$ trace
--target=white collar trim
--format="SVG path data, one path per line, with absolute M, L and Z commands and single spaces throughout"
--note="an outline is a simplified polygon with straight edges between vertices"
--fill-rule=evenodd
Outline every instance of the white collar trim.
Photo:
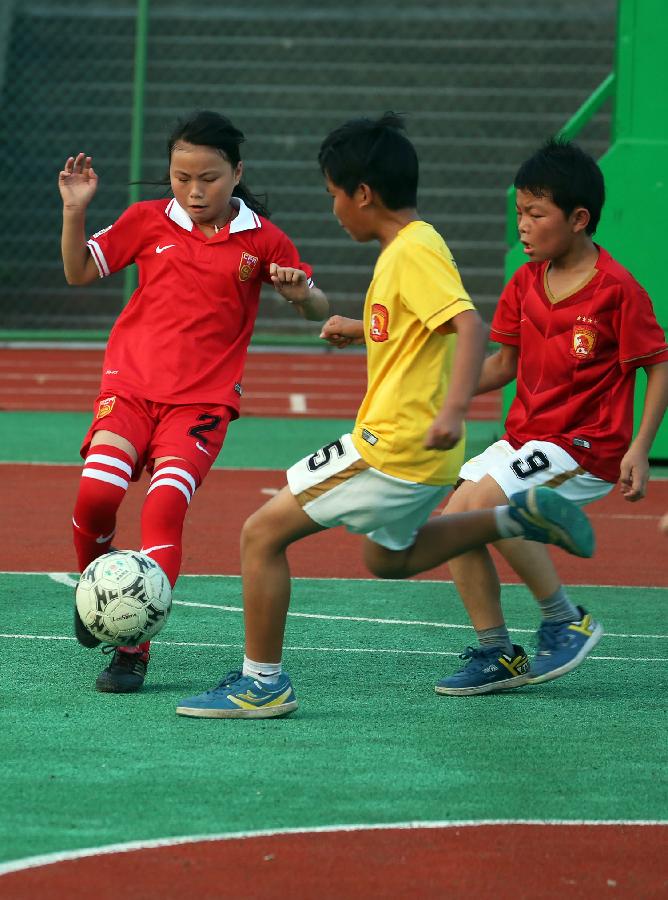
M 230 224 L 229 233 L 232 234 L 247 230 L 258 229 L 262 227 L 261 222 L 257 214 L 248 207 L 241 198 L 231 197 L 230 202 L 239 212 Z M 169 218 L 187 231 L 192 231 L 194 225 L 193 221 L 187 213 L 173 197 L 167 205 L 165 211 Z

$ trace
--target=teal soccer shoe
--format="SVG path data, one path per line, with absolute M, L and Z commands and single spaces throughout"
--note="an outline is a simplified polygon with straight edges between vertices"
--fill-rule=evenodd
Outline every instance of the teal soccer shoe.
M 544 487 L 533 487 L 526 491 L 514 494 L 509 499 L 509 515 L 522 526 L 524 539 L 558 546 L 576 556 L 588 558 L 593 555 L 595 547 L 595 538 L 589 519 L 580 508 L 551 489 Z
M 298 706 L 290 679 L 286 674 L 281 674 L 275 684 L 265 684 L 238 671 L 234 671 L 227 674 L 217 687 L 195 696 L 186 698 L 180 702 L 176 709 L 178 715 L 194 717 L 215 718 L 263 718 L 283 716 L 293 712 Z
M 540 683 L 554 679 L 566 674 L 581 664 L 602 637 L 603 629 L 600 623 L 596 621 L 582 607 L 578 607 L 581 617 L 578 621 L 573 622 L 553 623 L 545 620 L 538 631 L 538 647 L 536 656 L 531 665 L 530 683 Z
M 529 680 L 529 660 L 523 648 L 514 644 L 512 656 L 503 653 L 500 647 L 468 647 L 459 657 L 469 661 L 459 671 L 439 681 L 435 687 L 436 693 L 457 696 L 467 696 L 511 689 L 526 684 Z

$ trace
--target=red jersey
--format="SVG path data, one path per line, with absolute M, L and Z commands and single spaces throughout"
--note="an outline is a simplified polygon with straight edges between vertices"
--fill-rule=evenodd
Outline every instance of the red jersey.
M 102 278 L 136 261 L 139 271 L 139 285 L 111 331 L 105 354 L 101 391 L 124 393 L 167 404 L 211 403 L 228 405 L 238 414 L 244 364 L 257 313 L 262 282 L 271 283 L 269 268 L 271 263 L 302 269 L 310 279 L 313 270 L 301 260 L 293 243 L 278 227 L 249 209 L 238 197 L 230 200 L 238 209 L 237 216 L 214 236 L 207 238 L 174 199 L 140 202 L 129 207 L 113 225 L 95 234 L 87 243 Z
M 581 288 L 561 301 L 550 303 L 545 280 L 549 261 L 524 264 L 506 285 L 494 315 L 491 332 L 494 341 L 519 347 L 517 393 L 506 418 L 506 438 L 516 449 L 531 439 L 550 441 L 564 448 L 585 470 L 609 482 L 618 480 L 621 460 L 632 439 L 635 369 L 668 360 L 668 348 L 662 327 L 657 322 L 649 296 L 633 277 L 601 247 L 599 253 L 593 277 Z

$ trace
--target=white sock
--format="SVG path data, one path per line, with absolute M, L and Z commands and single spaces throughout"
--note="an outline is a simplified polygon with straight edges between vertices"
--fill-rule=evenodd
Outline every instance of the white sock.
M 253 678 L 265 684 L 275 684 L 278 680 L 282 670 L 281 662 L 277 663 L 267 663 L 257 662 L 244 656 L 242 674 Z
M 497 527 L 502 538 L 511 538 L 523 536 L 524 532 L 522 525 L 511 517 L 509 513 L 509 507 L 507 506 L 498 506 L 494 508 L 495 518 Z

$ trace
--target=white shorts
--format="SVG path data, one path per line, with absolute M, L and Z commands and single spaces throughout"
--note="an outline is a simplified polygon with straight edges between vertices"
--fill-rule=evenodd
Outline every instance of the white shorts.
M 391 550 L 403 550 L 412 545 L 418 530 L 449 491 L 451 487 L 420 484 L 388 475 L 368 465 L 353 445 L 350 434 L 346 434 L 295 464 L 286 472 L 289 488 L 309 517 L 322 526 L 328 528 L 343 525 L 351 532 L 364 534 L 373 541 Z
M 460 470 L 460 478 L 475 482 L 488 475 L 496 481 L 507 497 L 531 487 L 540 485 L 552 488 L 559 494 L 580 506 L 602 498 L 610 492 L 615 485 L 587 472 L 561 447 L 553 443 L 533 440 L 516 450 L 505 440 L 500 440 L 489 447 L 481 454 L 466 462 Z

